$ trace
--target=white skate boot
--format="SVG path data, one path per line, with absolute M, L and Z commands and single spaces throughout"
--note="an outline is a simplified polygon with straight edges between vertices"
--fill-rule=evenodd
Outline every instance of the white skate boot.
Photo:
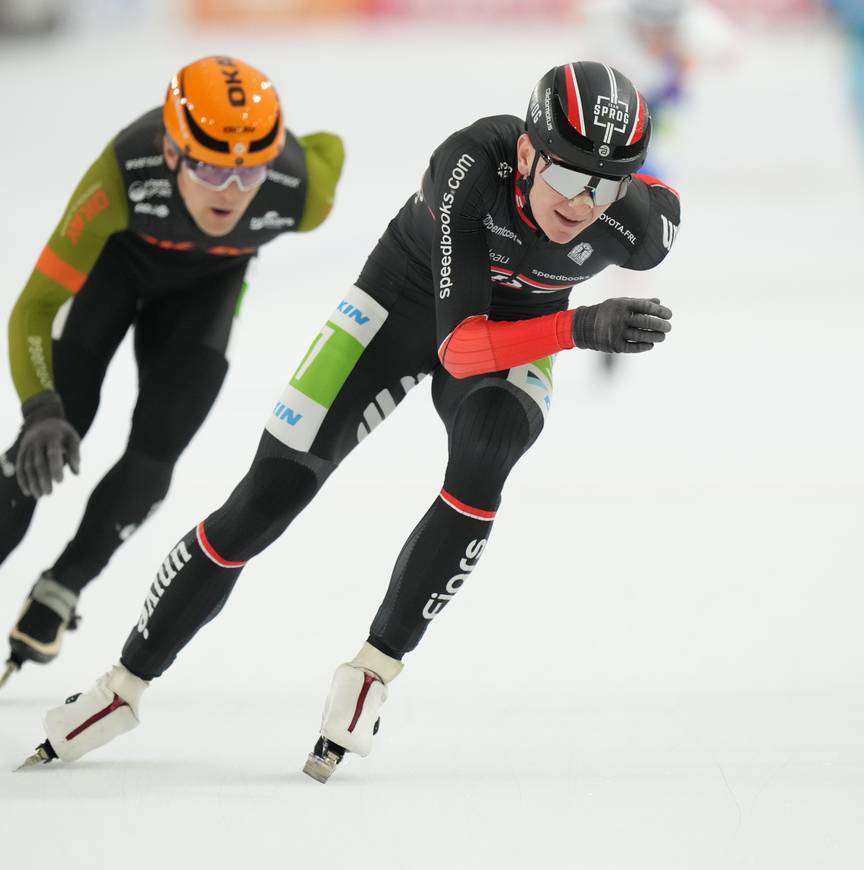
M 402 671 L 403 664 L 365 643 L 354 660 L 339 666 L 334 675 L 322 718 L 320 736 L 302 771 L 318 781 L 325 784 L 347 751 L 365 757 L 371 750 L 373 736 L 377 733 L 379 725 L 379 712 L 388 695 L 387 685 Z
M 138 726 L 142 694 L 149 684 L 118 664 L 100 678 L 89 691 L 71 696 L 64 705 L 50 709 L 43 720 L 47 738 L 19 769 L 50 761 L 57 758 L 65 762 L 71 762 Z

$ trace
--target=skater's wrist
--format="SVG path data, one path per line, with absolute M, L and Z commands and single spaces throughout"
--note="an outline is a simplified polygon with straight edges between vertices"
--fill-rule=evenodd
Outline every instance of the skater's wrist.
M 572 321 L 572 334 L 573 344 L 576 348 L 583 349 L 598 350 L 594 335 L 598 305 L 577 307 L 574 311 Z
M 23 402 L 21 407 L 25 428 L 47 419 L 66 419 L 62 400 L 58 393 L 52 390 L 45 390 L 29 398 Z

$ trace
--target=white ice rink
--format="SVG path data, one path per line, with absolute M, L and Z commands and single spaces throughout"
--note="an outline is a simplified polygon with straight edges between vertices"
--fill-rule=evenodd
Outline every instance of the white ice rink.
M 574 304 L 619 295 L 659 295 L 675 312 L 670 340 L 650 355 L 624 359 L 610 380 L 587 351 L 560 355 L 550 425 L 510 478 L 488 554 L 456 600 L 434 624 L 393 687 L 371 757 L 349 759 L 324 788 L 301 774 L 335 665 L 355 655 L 382 595 L 397 551 L 441 486 L 446 443 L 425 383 L 348 460 L 284 537 L 247 567 L 225 612 L 199 635 L 145 699 L 143 727 L 80 763 L 0 776 L 0 867 L 18 870 L 41 868 L 498 868 L 850 870 L 864 866 L 864 621 L 862 411 L 862 150 L 853 137 L 840 45 L 831 34 L 816 31 L 749 41 L 736 68 L 704 79 L 682 126 L 680 167 L 672 180 L 683 194 L 683 224 L 669 261 L 648 275 L 605 274 L 573 293 Z M 280 88 L 289 125 L 298 133 L 327 128 L 345 136 L 348 160 L 334 215 L 318 232 L 276 241 L 260 257 L 233 341 L 231 373 L 213 412 L 179 465 L 168 502 L 129 542 L 82 598 L 83 626 L 50 668 L 28 667 L 0 694 L 0 771 L 11 771 L 42 738 L 41 713 L 89 684 L 116 660 L 154 573 L 170 545 L 223 500 L 246 470 L 271 404 L 392 215 L 416 187 L 432 149 L 446 134 L 484 114 L 523 113 L 532 83 L 551 65 L 593 54 L 579 30 L 501 27 L 493 21 L 476 28 L 301 29 L 289 34 L 193 33 L 147 27 L 0 46 L 2 317 L 3 322 L 81 173 L 115 131 L 161 99 L 170 73 L 195 56 L 230 51 L 267 70 Z M 72 536 L 90 489 L 122 452 L 137 382 L 128 341 L 109 370 L 99 416 L 83 447 L 83 472 L 41 506 L 26 540 L 0 569 L 0 629 L 10 626 L 30 585 Z M 0 379 L 1 442 L 11 442 L 18 424 L 17 399 L 5 373 Z

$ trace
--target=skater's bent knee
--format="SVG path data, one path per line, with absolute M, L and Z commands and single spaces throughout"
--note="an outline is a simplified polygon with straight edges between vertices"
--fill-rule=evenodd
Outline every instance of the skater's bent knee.
M 456 410 L 449 428 L 449 457 L 445 478 L 445 489 L 459 499 L 487 510 L 497 510 L 504 484 L 516 463 L 531 445 L 540 429 L 523 402 L 507 388 L 505 383 L 499 380 L 498 384 L 482 387 L 467 395 Z
M 450 430 L 450 460 L 476 468 L 510 469 L 533 442 L 532 423 L 522 402 L 502 386 L 483 387 L 466 396 L 456 411 Z
M 205 520 L 208 535 L 217 547 L 224 546 L 233 554 L 232 558 L 245 560 L 258 553 L 275 540 L 313 498 L 328 475 L 316 466 L 319 461 L 305 454 L 287 455 L 268 455 L 259 451 L 251 467 L 224 506 Z
M 291 460 L 268 458 L 256 461 L 247 477 L 249 486 L 245 497 L 249 511 L 267 516 L 280 515 L 288 513 L 293 515 L 309 502 L 318 490 L 318 479 L 313 470 Z

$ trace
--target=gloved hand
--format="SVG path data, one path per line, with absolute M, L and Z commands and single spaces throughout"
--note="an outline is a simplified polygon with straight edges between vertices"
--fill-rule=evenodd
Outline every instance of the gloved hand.
M 596 305 L 585 306 L 575 309 L 572 325 L 573 340 L 576 347 L 610 353 L 637 353 L 651 350 L 655 343 L 663 341 L 671 328 L 669 321 L 672 311 L 658 303 L 660 299 L 613 298 Z
M 80 436 L 65 418 L 61 397 L 56 392 L 46 390 L 25 401 L 22 406 L 24 418 L 16 465 L 17 479 L 23 493 L 37 498 L 52 493 L 52 480 L 57 483 L 63 481 L 63 464 L 68 464 L 73 473 L 78 474 L 80 462 Z

